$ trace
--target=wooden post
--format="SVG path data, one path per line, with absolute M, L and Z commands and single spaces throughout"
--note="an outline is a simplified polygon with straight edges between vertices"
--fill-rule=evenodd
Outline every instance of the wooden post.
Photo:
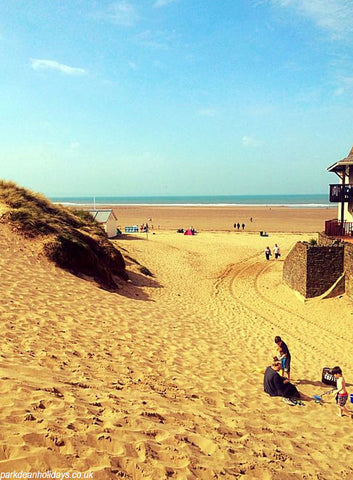
M 344 196 L 345 185 L 346 173 L 346 166 L 343 167 L 342 184 L 342 192 L 341 211 L 341 234 L 344 235 L 344 203 L 345 205 Z

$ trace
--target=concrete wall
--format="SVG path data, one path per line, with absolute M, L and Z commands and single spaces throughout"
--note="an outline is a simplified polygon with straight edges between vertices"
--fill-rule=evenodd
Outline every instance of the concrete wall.
M 353 298 L 353 244 L 349 242 L 344 242 L 343 240 L 328 236 L 321 232 L 318 236 L 318 244 L 321 246 L 332 246 L 339 245 L 344 248 L 344 262 L 345 286 L 345 293 Z
M 327 291 L 338 279 L 343 274 L 344 268 L 344 247 L 340 246 L 327 247 L 323 246 L 310 246 L 307 251 L 307 282 L 306 295 L 308 298 L 320 295 Z
M 345 250 L 343 246 L 323 246 L 317 245 L 313 246 L 306 242 L 298 242 L 290 252 L 284 262 L 283 275 L 283 280 L 292 288 L 296 290 L 306 298 L 311 298 L 325 293 L 338 279 L 342 274 L 344 270 L 344 252 Z M 353 248 L 352 250 L 352 263 L 353 261 Z
M 337 238 L 327 236 L 326 234 L 322 232 L 323 233 L 318 233 L 318 245 L 321 246 L 327 246 L 331 247 L 332 246 L 343 245 L 340 239 L 335 239 Z
M 345 283 L 345 291 L 347 295 L 352 296 L 353 296 L 353 244 L 349 243 L 344 243 L 344 261 Z
M 297 291 L 304 296 L 306 296 L 306 289 L 307 277 L 306 273 L 307 269 L 306 267 L 307 261 L 307 248 L 303 242 L 297 242 L 295 246 L 291 250 L 287 256 L 284 262 L 283 271 L 283 281 L 293 289 Z

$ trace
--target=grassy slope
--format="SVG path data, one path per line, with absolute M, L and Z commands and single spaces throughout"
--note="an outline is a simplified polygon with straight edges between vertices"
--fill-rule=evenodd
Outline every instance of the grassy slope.
M 114 275 L 127 280 L 124 260 L 121 254 L 107 238 L 104 231 L 88 212 L 74 211 L 54 204 L 45 197 L 22 188 L 11 182 L 0 181 L 0 203 L 5 204 L 7 208 L 1 217 L 1 221 L 8 223 L 20 233 L 29 237 L 42 237 L 44 241 L 44 253 L 59 266 L 68 270 L 77 275 L 87 275 L 92 277 L 103 287 L 110 290 L 116 290 Z

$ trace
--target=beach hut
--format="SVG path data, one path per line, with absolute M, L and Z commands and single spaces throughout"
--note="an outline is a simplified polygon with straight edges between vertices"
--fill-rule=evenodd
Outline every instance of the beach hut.
M 117 233 L 118 222 L 116 217 L 114 211 L 110 209 L 94 209 L 88 211 L 98 223 L 102 225 L 109 238 L 115 237 Z
M 353 236 L 353 147 L 347 157 L 335 163 L 326 169 L 330 172 L 334 172 L 339 178 L 339 183 L 334 184 L 330 184 L 330 202 L 338 203 L 337 219 L 327 221 L 325 227 L 325 234 L 332 236 Z

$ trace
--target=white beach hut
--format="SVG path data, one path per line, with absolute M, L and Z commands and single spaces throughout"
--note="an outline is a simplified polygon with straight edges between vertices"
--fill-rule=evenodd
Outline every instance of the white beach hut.
M 117 233 L 118 222 L 116 217 L 114 211 L 110 209 L 96 209 L 92 210 L 89 210 L 89 212 L 98 223 L 102 225 L 109 238 L 115 237 Z

